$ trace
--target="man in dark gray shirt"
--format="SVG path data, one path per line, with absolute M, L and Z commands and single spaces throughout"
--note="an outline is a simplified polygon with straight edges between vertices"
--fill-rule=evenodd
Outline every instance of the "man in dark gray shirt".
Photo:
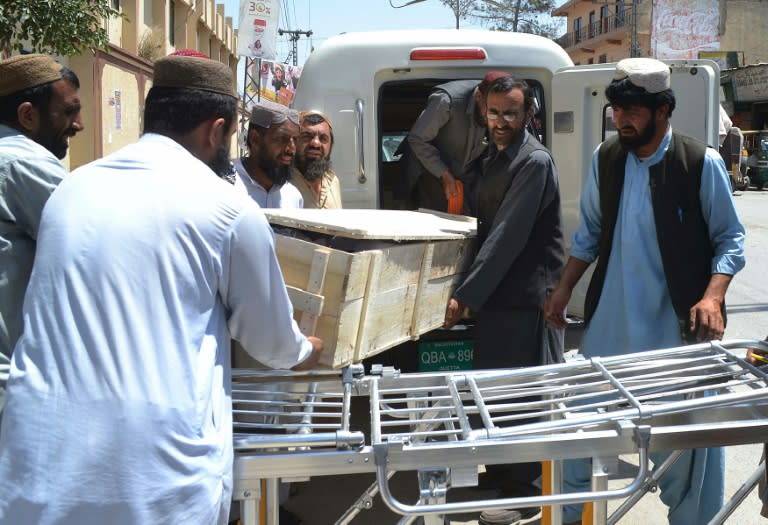
M 448 211 L 448 200 L 457 193 L 456 180 L 461 181 L 465 186 L 465 205 L 470 204 L 469 197 L 472 185 L 479 171 L 481 160 L 487 149 L 486 130 L 484 115 L 484 97 L 489 84 L 497 78 L 511 75 L 500 71 L 489 71 L 480 83 L 473 80 L 461 80 L 438 85 L 429 97 L 427 105 L 410 130 L 406 141 L 413 157 L 406 156 L 404 171 L 410 188 L 415 187 L 419 207 Z M 466 212 L 471 213 L 471 206 Z
M 475 314 L 474 369 L 506 368 L 547 364 L 562 361 L 563 331 L 551 327 L 545 322 L 542 309 L 546 294 L 557 285 L 564 263 L 564 245 L 557 174 L 551 155 L 525 128 L 535 112 L 532 91 L 526 83 L 508 78 L 499 78 L 489 85 L 486 103 L 486 115 L 491 143 L 475 193 L 475 209 L 477 213 L 479 250 L 469 270 L 447 305 L 445 327 L 450 328 L 459 321 L 466 307 Z M 541 473 L 540 463 L 504 466 L 489 465 L 485 468 L 504 497 L 531 496 L 540 492 L 532 483 Z M 482 524 L 507 524 L 535 514 L 538 509 L 484 511 L 479 518 Z

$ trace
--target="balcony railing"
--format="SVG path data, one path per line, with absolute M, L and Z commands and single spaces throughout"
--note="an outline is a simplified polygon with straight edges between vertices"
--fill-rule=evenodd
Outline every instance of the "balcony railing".
M 601 19 L 593 23 L 587 25 L 576 32 L 569 32 L 555 41 L 565 49 L 578 45 L 600 36 L 615 32 L 626 31 L 630 29 L 633 22 L 632 18 L 635 14 L 632 9 L 626 9 L 623 13 L 612 15 Z

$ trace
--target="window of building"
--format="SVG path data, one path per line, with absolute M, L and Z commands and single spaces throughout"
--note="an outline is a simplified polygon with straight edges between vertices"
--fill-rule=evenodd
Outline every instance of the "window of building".
M 596 25 L 596 12 L 592 10 L 589 14 L 588 36 L 589 38 L 593 38 L 596 34 L 597 30 Z
M 594 60 L 593 58 L 589 58 L 587 63 L 590 64 L 594 64 Z
M 148 28 L 152 28 L 154 26 L 153 11 L 153 0 L 143 0 L 143 19 L 144 23 Z
M 573 22 L 574 42 L 577 43 L 581 41 L 582 19 L 581 17 L 577 17 Z
M 598 63 L 606 63 L 607 61 L 607 54 L 601 54 L 598 59 Z
M 609 11 L 609 7 L 606 5 L 600 7 L 600 12 L 601 32 L 604 33 L 609 31 L 609 20 L 610 16 Z
M 175 47 L 176 43 L 175 38 L 175 4 L 174 0 L 170 0 L 169 4 L 168 25 L 169 23 L 168 33 L 168 37 L 170 45 Z
M 118 11 L 120 10 L 120 0 L 111 0 L 111 4 L 112 8 Z
M 625 6 L 623 0 L 617 0 L 615 8 L 616 17 L 615 22 L 615 27 L 623 27 L 625 24 Z

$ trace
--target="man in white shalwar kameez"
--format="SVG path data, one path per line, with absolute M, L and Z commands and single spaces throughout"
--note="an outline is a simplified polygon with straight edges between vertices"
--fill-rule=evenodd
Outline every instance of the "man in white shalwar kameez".
M 37 255 L 24 305 L 24 331 L 12 359 L 5 418 L 0 437 L 0 524 L 212 525 L 226 523 L 232 491 L 232 433 L 230 379 L 230 337 L 235 339 L 262 363 L 275 368 L 306 368 L 315 365 L 323 344 L 298 332 L 275 254 L 272 233 L 257 205 L 214 174 L 229 168 L 228 144 L 236 123 L 236 98 L 232 70 L 216 61 L 190 57 L 167 57 L 155 63 L 155 77 L 145 105 L 145 134 L 138 142 L 75 171 L 57 189 L 44 210 L 38 240 Z

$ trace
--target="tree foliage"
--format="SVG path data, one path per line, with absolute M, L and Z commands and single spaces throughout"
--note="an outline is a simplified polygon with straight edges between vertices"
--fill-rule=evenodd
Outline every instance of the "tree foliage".
M 122 15 L 111 7 L 109 0 L 1 0 L 0 5 L 0 50 L 8 52 L 26 49 L 37 52 L 67 56 L 78 55 L 87 49 L 106 49 L 110 41 L 102 20 Z
M 497 0 L 493 1 L 477 0 L 472 16 L 493 30 L 522 32 L 535 34 L 554 39 L 560 31 L 560 24 L 554 21 L 549 15 L 556 6 L 556 2 L 552 0 Z
M 479 3 L 475 0 L 441 0 L 442 3 L 453 10 L 456 20 L 457 26 L 459 26 L 459 20 L 466 19 L 477 10 L 476 4 Z

